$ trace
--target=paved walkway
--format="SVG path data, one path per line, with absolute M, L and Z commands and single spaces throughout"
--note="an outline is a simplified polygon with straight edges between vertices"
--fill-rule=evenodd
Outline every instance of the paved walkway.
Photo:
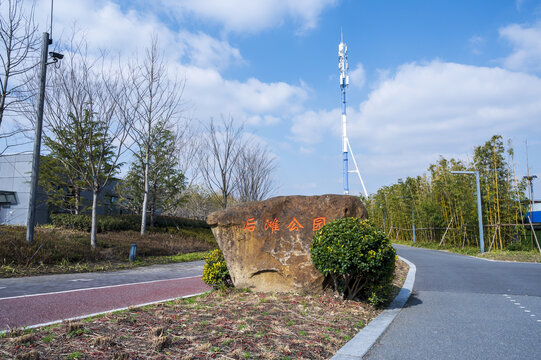
M 397 246 L 398 253 L 415 264 L 417 269 L 414 291 L 406 305 L 376 344 L 363 359 L 541 359 L 541 264 L 495 262 L 443 252 L 401 246 Z
M 0 279 L 0 331 L 11 328 L 49 323 L 99 313 L 117 310 L 131 306 L 147 304 L 205 292 L 210 288 L 201 281 L 202 262 L 194 262 L 150 267 L 118 272 L 57 275 L 11 279 Z

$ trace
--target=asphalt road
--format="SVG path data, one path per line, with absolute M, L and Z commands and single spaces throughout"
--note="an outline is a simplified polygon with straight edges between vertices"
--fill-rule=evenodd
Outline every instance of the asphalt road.
M 203 261 L 164 265 L 148 267 L 125 271 L 98 273 L 73 274 L 7 279 L 0 279 L 0 331 L 11 328 L 48 323 L 98 313 L 200 293 L 210 288 L 201 281 Z
M 364 359 L 541 359 L 541 264 L 495 262 L 444 252 L 400 246 L 396 246 L 400 255 L 414 263 L 417 269 L 414 291 L 404 308 Z

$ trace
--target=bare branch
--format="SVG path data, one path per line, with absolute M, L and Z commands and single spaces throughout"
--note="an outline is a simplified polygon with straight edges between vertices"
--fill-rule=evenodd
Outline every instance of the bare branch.
M 202 142 L 203 147 L 199 159 L 201 175 L 204 182 L 209 191 L 217 196 L 222 208 L 226 208 L 231 197 L 237 187 L 234 171 L 237 165 L 239 157 L 243 150 L 242 134 L 243 126 L 235 127 L 233 118 L 226 119 L 222 115 L 222 122 L 217 126 L 212 118 L 206 129 L 205 137 Z
M 37 57 L 37 53 L 39 46 L 39 38 L 37 35 L 38 28 L 34 21 L 34 2 L 28 12 L 24 12 L 23 0 L 9 0 L 0 2 L 0 99 L 0 128 L 5 115 L 15 112 L 19 104 L 28 100 L 29 96 L 28 88 L 27 84 L 28 80 L 27 74 L 31 72 L 39 63 Z
M 265 199 L 276 190 L 276 184 L 272 176 L 276 168 L 276 161 L 268 149 L 256 143 L 252 143 L 244 147 L 243 151 L 240 155 L 235 172 L 235 178 L 238 186 L 237 190 L 239 201 L 243 202 L 252 201 L 260 201 Z

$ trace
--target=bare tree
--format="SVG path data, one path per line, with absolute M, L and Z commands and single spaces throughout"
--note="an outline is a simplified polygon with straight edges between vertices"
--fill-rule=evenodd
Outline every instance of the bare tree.
M 136 64 L 130 65 L 128 73 L 123 80 L 125 86 L 122 97 L 118 103 L 125 121 L 130 122 L 131 128 L 130 135 L 137 148 L 134 152 L 143 153 L 144 189 L 141 222 L 141 236 L 146 233 L 147 210 L 149 206 L 149 177 L 151 163 L 159 164 L 159 159 L 150 159 L 153 148 L 165 132 L 172 131 L 174 124 L 180 120 L 182 109 L 182 98 L 185 82 L 177 79 L 172 79 L 168 76 L 166 64 L 158 49 L 158 37 L 153 35 L 150 45 L 146 50 L 146 54 L 142 65 Z
M 173 214 L 171 215 L 195 219 L 204 220 L 212 212 L 219 210 L 222 206 L 215 200 L 220 198 L 219 196 L 215 196 L 202 186 L 194 184 L 184 192 L 182 204 L 169 213 Z
M 197 135 L 197 130 L 188 119 L 184 119 L 184 121 L 179 122 L 177 126 L 177 154 L 179 169 L 185 176 L 187 190 L 196 184 L 199 177 L 199 173 L 200 169 L 197 165 L 198 158 L 202 147 L 201 144 L 201 140 Z
M 212 118 L 206 129 L 205 137 L 202 142 L 203 147 L 201 153 L 200 162 L 201 175 L 204 183 L 211 193 L 217 197 L 217 200 L 223 209 L 227 208 L 230 198 L 237 188 L 237 184 L 235 181 L 235 170 L 244 146 L 242 139 L 242 134 L 243 126 L 236 127 L 232 118 L 227 119 L 223 117 L 221 123 L 217 126 Z
M 29 86 L 30 78 L 29 74 L 39 63 L 37 55 L 40 39 L 37 35 L 38 28 L 34 22 L 34 2 L 26 11 L 22 0 L 0 0 L 0 59 L 1 65 L 0 72 L 0 129 L 4 119 L 4 115 L 14 114 L 20 109 L 20 105 L 26 102 L 34 93 L 35 88 Z M 18 136 L 29 130 L 19 126 L 13 126 L 7 130 L 4 123 L 4 128 L 0 134 L 0 143 L 4 144 L 0 149 L 0 155 L 9 148 L 20 145 L 22 140 Z
M 55 89 L 55 95 L 47 98 L 44 114 L 47 129 L 48 147 L 57 152 L 60 161 L 66 170 L 74 173 L 93 193 L 92 206 L 91 247 L 96 248 L 98 195 L 120 168 L 120 159 L 126 148 L 125 143 L 128 134 L 129 126 L 119 116 L 117 102 L 121 90 L 116 74 L 106 70 L 103 61 L 103 54 L 94 59 L 88 52 L 85 39 L 76 42 L 74 34 L 68 47 L 71 51 L 66 56 L 60 69 L 55 69 L 50 76 L 50 83 Z
M 235 171 L 235 177 L 238 188 L 237 189 L 238 198 L 240 202 L 257 201 L 265 200 L 276 188 L 276 184 L 272 176 L 276 168 L 275 157 L 272 156 L 267 148 L 255 143 L 251 143 L 243 148 L 243 150 L 240 154 Z

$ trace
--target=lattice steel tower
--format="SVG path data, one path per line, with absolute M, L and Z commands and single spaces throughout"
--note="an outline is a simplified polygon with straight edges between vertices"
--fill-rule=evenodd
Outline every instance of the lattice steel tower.
M 340 81 L 342 112 L 341 116 L 342 124 L 342 141 L 343 163 L 343 176 L 344 194 L 349 194 L 349 173 L 357 173 L 361 182 L 365 196 L 368 196 L 364 183 L 361 176 L 354 156 L 347 136 L 346 98 L 346 91 L 349 84 L 349 78 L 348 71 L 349 67 L 348 62 L 348 48 L 343 41 L 343 37 L 341 33 L 341 40 L 338 51 L 339 59 Z M 348 152 L 351 153 L 351 158 L 354 164 L 356 170 L 348 170 Z

